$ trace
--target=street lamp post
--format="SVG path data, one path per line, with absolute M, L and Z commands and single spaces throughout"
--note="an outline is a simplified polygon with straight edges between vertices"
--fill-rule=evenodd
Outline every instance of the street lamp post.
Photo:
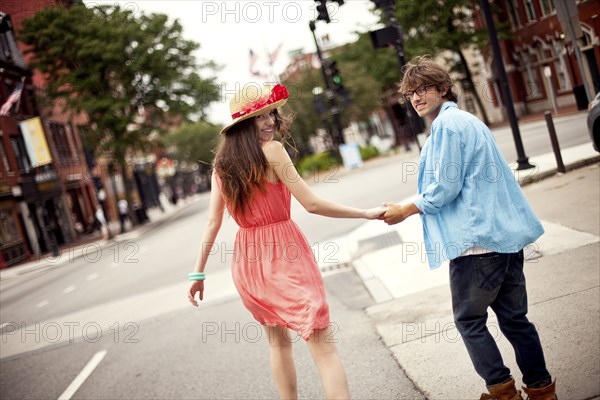
M 401 80 L 404 73 L 404 67 L 406 63 L 403 46 L 404 46 L 404 40 L 402 27 L 395 15 L 395 0 L 372 0 L 376 7 L 383 10 L 388 20 L 389 26 L 395 30 L 393 45 L 398 60 L 399 74 Z M 409 131 L 412 137 L 420 151 L 421 147 L 416 135 L 417 127 L 416 129 L 417 122 L 415 121 L 416 113 L 410 101 L 406 101 L 406 111 Z
M 493 53 L 493 58 L 498 74 L 499 85 L 501 89 L 503 102 L 506 109 L 514 140 L 518 157 L 517 162 L 517 170 L 529 169 L 535 167 L 528 162 L 528 158 L 525 154 L 516 115 L 513 104 L 513 101 L 509 86 L 508 80 L 502 59 L 500 48 L 494 23 L 489 4 L 489 0 L 480 0 L 481 8 L 485 18 L 489 38 Z
M 333 118 L 334 122 L 334 132 L 332 135 L 334 146 L 336 146 L 335 151 L 337 151 L 337 146 L 345 143 L 342 126 L 339 114 L 339 108 L 336 102 L 335 97 L 328 78 L 322 53 L 316 37 L 315 30 L 316 28 L 315 21 L 310 20 L 309 26 L 312 33 L 316 48 L 318 58 L 321 65 L 321 70 L 326 89 L 325 94 L 329 101 L 329 111 Z

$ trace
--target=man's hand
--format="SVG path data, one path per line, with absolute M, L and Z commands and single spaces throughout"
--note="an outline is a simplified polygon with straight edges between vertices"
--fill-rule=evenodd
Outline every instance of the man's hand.
M 382 203 L 388 208 L 382 219 L 389 225 L 393 225 L 399 223 L 403 221 L 410 216 L 416 214 L 420 213 L 420 211 L 413 202 L 403 206 L 398 204 L 392 203 Z

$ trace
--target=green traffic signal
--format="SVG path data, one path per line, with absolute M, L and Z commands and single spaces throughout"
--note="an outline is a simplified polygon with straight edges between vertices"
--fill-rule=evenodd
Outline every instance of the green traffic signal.
M 337 75 L 336 75 L 332 77 L 332 80 L 335 85 L 340 85 L 342 83 L 342 79 L 341 76 Z

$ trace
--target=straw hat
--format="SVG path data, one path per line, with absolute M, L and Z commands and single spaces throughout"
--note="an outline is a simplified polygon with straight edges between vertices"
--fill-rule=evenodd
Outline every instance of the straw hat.
M 272 85 L 268 84 L 247 85 L 237 92 L 234 97 L 230 100 L 230 110 L 233 121 L 229 125 L 222 129 L 221 134 L 223 134 L 236 124 L 242 121 L 263 113 L 273 110 L 282 106 L 286 103 L 289 96 L 286 87 L 280 84 Z

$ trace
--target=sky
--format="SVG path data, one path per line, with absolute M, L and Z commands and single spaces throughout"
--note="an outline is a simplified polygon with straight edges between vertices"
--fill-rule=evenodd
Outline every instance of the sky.
M 257 55 L 256 67 L 267 75 L 271 73 L 268 63 L 267 52 L 273 52 L 281 45 L 278 57 L 273 66 L 274 74 L 282 73 L 291 60 L 288 53 L 300 49 L 310 53 L 315 51 L 314 41 L 309 26 L 309 21 L 316 18 L 315 2 L 311 0 L 275 0 L 271 1 L 231 0 L 220 1 L 204 0 L 165 1 L 159 0 L 134 0 L 124 1 L 88 0 L 84 2 L 89 6 L 95 4 L 110 5 L 118 3 L 122 8 L 128 8 L 135 12 L 167 14 L 171 20 L 178 19 L 183 27 L 183 38 L 197 42 L 201 46 L 195 55 L 200 60 L 213 60 L 224 67 L 215 75 L 223 100 L 212 105 L 208 111 L 208 118 L 211 122 L 225 124 L 231 121 L 228 102 L 230 97 L 245 84 L 262 79 L 251 76 L 249 65 L 251 48 Z M 330 1 L 328 8 L 331 19 L 329 24 L 319 20 L 316 25 L 316 33 L 319 38 L 327 34 L 331 45 L 339 45 L 357 40 L 356 31 L 363 32 L 380 28 L 377 24 L 378 19 L 373 11 L 374 7 L 370 0 L 346 0 L 341 7 Z M 273 78 L 267 77 L 263 79 L 269 82 Z

